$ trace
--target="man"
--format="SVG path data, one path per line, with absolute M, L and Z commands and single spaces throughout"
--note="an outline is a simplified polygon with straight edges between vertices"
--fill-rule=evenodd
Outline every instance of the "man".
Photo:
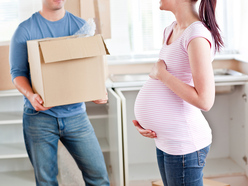
M 58 185 L 57 176 L 58 172 L 57 159 L 58 140 L 60 140 L 68 150 L 76 162 L 83 175 L 86 185 L 103 186 L 109 185 L 108 176 L 102 152 L 89 119 L 88 119 L 84 103 L 79 103 L 48 108 L 43 106 L 43 100 L 39 95 L 33 92 L 31 85 L 30 75 L 27 50 L 27 40 L 31 40 L 52 37 L 59 37 L 72 35 L 82 27 L 86 22 L 82 19 L 75 16 L 64 10 L 64 4 L 66 0 L 42 0 L 42 9 L 38 12 L 34 13 L 29 19 L 21 23 L 18 27 L 12 38 L 10 48 L 10 62 L 12 79 L 16 87 L 24 96 L 24 103 L 23 124 L 24 136 L 27 153 L 34 168 L 36 184 L 42 186 Z M 104 104 L 108 100 L 95 100 L 95 104 Z

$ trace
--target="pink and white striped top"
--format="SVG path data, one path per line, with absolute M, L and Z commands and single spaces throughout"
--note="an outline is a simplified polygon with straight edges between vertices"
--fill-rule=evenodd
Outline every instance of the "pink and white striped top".
M 160 81 L 156 80 L 150 78 L 141 89 L 137 96 L 135 103 L 135 117 L 142 127 L 153 130 L 157 135 L 155 141 L 157 148 L 171 155 L 184 155 L 201 149 L 212 143 L 212 137 L 211 130 L 206 120 L 201 112 L 201 110 L 185 101 L 179 97 Z M 211 46 L 212 54 L 212 60 L 214 56 L 214 42 L 210 32 L 200 21 L 192 23 L 189 27 L 188 26 L 179 38 L 169 45 L 167 45 L 167 40 L 177 22 L 173 22 L 170 26 L 165 29 L 164 35 L 165 41 L 159 55 L 159 58 L 165 61 L 167 66 L 167 70 L 173 75 L 189 85 L 194 86 L 187 50 L 188 45 L 193 38 L 202 37 L 208 40 Z

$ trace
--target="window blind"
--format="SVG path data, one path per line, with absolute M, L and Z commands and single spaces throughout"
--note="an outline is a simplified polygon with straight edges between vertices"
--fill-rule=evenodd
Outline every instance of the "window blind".
M 112 36 L 111 39 L 107 39 L 106 42 L 112 56 L 134 56 L 141 57 L 144 55 L 156 55 L 161 47 L 164 28 L 173 22 L 175 19 L 172 13 L 159 10 L 159 0 L 110 0 L 111 4 L 111 32 Z M 238 0 L 238 2 L 230 0 L 218 0 L 217 3 L 216 14 L 218 23 L 222 32 L 225 44 L 225 48 L 224 52 L 232 53 L 242 49 L 240 43 L 244 42 L 242 38 L 244 34 L 243 24 L 245 19 L 242 18 L 243 14 L 247 12 L 243 6 L 246 2 L 246 0 Z M 35 12 L 41 9 L 42 0 L 0 0 L 0 42 L 10 40 L 19 23 L 30 17 Z
M 174 15 L 172 13 L 165 11 L 161 11 L 159 8 L 159 0 L 155 1 L 149 0 L 127 0 L 128 6 L 124 6 L 128 9 L 128 15 L 126 14 L 121 15 L 123 10 L 121 12 L 118 6 L 119 3 L 123 2 L 123 0 L 112 0 L 111 4 L 115 3 L 117 5 L 112 7 L 111 12 L 112 17 L 118 16 L 124 17 L 128 16 L 128 22 L 126 26 L 128 26 L 128 40 L 124 40 L 122 44 L 112 42 L 115 40 L 115 36 L 116 31 L 114 26 L 115 22 L 112 21 L 112 32 L 113 36 L 108 43 L 109 48 L 112 55 L 120 55 L 125 54 L 124 49 L 121 53 L 117 48 L 121 49 L 124 42 L 125 46 L 129 45 L 130 49 L 129 53 L 126 55 L 136 55 L 141 56 L 138 54 L 157 54 L 162 44 L 163 32 L 166 26 L 170 25 L 175 19 Z M 236 53 L 240 45 L 240 39 L 241 35 L 237 28 L 239 28 L 241 24 L 240 18 L 241 18 L 242 3 L 234 2 L 231 0 L 218 0 L 216 8 L 216 18 L 221 30 L 221 34 L 223 38 L 225 44 L 225 48 L 220 52 L 225 53 Z M 199 0 L 196 7 L 198 7 L 201 1 Z M 238 0 L 241 1 L 246 1 L 244 0 Z
M 15 30 L 19 24 L 20 23 L 28 18 L 35 12 L 41 9 L 41 0 L 0 0 L 0 41 L 9 41 L 11 38 Z

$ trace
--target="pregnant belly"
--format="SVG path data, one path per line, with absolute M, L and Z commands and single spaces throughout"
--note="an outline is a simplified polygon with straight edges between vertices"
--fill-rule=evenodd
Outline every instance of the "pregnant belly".
M 180 104 L 182 104 L 182 99 L 175 94 L 160 81 L 159 80 L 149 79 L 141 89 L 138 94 L 135 103 L 134 110 L 136 119 L 142 127 L 146 129 L 150 129 L 154 131 L 165 130 L 169 125 L 170 121 L 177 120 L 180 115 L 176 108 L 180 108 Z

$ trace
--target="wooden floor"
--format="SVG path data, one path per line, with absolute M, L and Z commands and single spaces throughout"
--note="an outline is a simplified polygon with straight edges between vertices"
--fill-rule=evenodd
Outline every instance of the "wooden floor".
M 152 186 L 152 181 L 156 181 L 157 180 L 153 180 L 149 181 L 134 181 L 130 182 L 129 186 Z
M 218 181 L 230 184 L 232 186 L 248 186 L 248 178 L 245 176 L 234 176 L 232 177 L 226 177 L 216 178 L 212 178 L 212 180 Z
M 248 186 L 248 178 L 245 176 L 234 176 L 232 177 L 227 177 L 213 178 L 209 178 L 209 179 L 221 182 L 230 184 L 232 186 Z M 156 181 L 155 180 L 152 180 L 148 181 L 134 181 L 130 182 L 129 186 L 152 186 L 152 181 Z

